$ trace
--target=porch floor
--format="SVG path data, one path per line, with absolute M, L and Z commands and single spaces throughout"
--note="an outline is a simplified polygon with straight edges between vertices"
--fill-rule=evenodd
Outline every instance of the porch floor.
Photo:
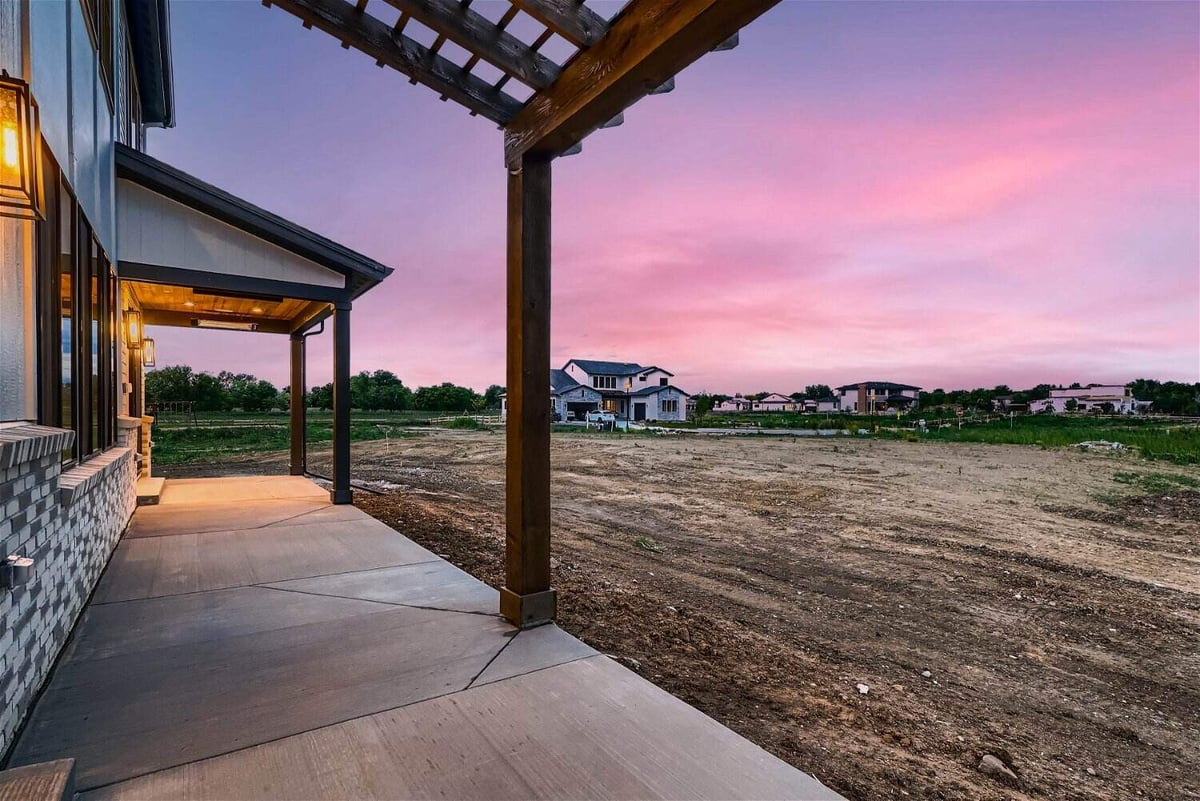
M 139 507 L 13 753 L 12 765 L 75 757 L 78 789 L 84 799 L 381 798 L 838 798 L 830 790 L 552 625 L 519 632 L 499 617 L 497 592 L 352 506 L 331 506 L 327 493 L 306 479 L 289 477 L 169 480 L 157 506 Z

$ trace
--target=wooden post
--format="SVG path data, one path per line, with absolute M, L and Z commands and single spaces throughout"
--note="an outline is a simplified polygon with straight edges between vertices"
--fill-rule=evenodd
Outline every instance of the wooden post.
M 333 399 L 333 486 L 330 498 L 334 504 L 352 504 L 352 495 L 350 482 L 350 303 L 337 303 L 333 310 L 333 358 L 334 362 Z
M 303 333 L 292 333 L 290 339 L 290 360 L 291 374 L 289 394 L 290 428 L 290 474 L 296 476 L 304 475 L 306 471 L 306 382 L 305 374 L 306 358 L 306 341 Z
M 528 626 L 553 620 L 556 610 L 556 592 L 550 588 L 550 262 L 551 165 L 548 159 L 525 157 L 518 170 L 510 170 L 508 178 L 507 292 L 506 558 L 506 579 L 500 602 L 501 614 L 517 626 Z

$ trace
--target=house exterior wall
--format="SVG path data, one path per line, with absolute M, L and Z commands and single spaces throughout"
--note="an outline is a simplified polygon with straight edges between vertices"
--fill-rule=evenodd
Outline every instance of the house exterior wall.
M 568 404 L 579 403 L 594 403 L 599 405 L 601 398 L 599 393 L 587 387 L 580 386 L 566 391 L 557 395 L 552 396 L 553 408 L 559 415 L 559 420 L 567 420 Z
M 96 458 L 62 473 L 60 452 L 69 442 L 74 432 L 48 427 L 22 425 L 0 428 L 0 554 L 20 554 L 34 560 L 29 581 L 10 590 L 0 589 L 0 691 L 4 702 L 0 717 L 0 751 L 6 750 L 37 695 L 136 506 L 134 451 L 127 446 L 113 448 Z
M 686 404 L 688 395 L 674 388 L 668 387 L 662 391 L 651 395 L 630 397 L 630 403 L 647 402 L 647 420 L 664 421 L 682 421 L 687 419 Z M 674 401 L 676 405 L 676 412 L 662 412 L 662 401 Z M 630 406 L 630 418 L 634 415 Z
M 63 451 L 74 441 L 74 431 L 37 425 L 39 372 L 37 306 L 39 224 L 0 216 L 0 561 L 17 554 L 34 560 L 28 582 L 0 590 L 0 751 L 6 750 L 41 687 L 136 506 L 136 446 L 141 426 L 117 426 L 114 445 L 63 471 Z M 0 67 L 28 82 L 38 108 L 42 140 L 35 144 L 51 154 L 102 250 L 116 264 L 114 145 L 116 96 L 109 98 L 80 0 L 35 0 L 0 4 Z M 112 33 L 115 51 L 126 48 L 125 13 L 121 0 L 113 0 Z M 128 59 L 119 58 L 111 70 L 114 94 L 127 83 Z

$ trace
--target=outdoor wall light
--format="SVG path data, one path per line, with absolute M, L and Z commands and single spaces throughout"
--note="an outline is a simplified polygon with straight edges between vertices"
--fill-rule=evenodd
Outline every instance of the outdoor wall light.
M 141 349 L 143 345 L 144 334 L 142 314 L 139 310 L 131 309 L 124 312 L 126 335 L 126 341 L 127 345 L 130 349 L 137 350 Z
M 151 338 L 144 338 L 142 350 L 142 359 L 143 367 L 155 367 L 156 350 L 155 349 L 155 340 Z
M 30 96 L 28 84 L 8 75 L 7 71 L 0 71 L 0 215 L 31 220 L 42 220 L 41 185 L 38 173 L 39 160 L 36 148 L 40 138 L 37 127 L 37 113 Z

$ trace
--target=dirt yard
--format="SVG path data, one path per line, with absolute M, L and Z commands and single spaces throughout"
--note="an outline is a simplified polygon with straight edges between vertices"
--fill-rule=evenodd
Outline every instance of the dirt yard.
M 563 627 L 852 799 L 908 798 L 1169 799 L 1200 798 L 1200 492 L 1182 489 L 1143 495 L 1137 480 L 1167 473 L 1195 483 L 1200 471 L 1110 455 L 1022 447 L 880 441 L 554 436 L 554 575 Z M 492 584 L 503 579 L 503 433 L 446 431 L 355 447 L 355 478 L 389 490 L 385 495 L 356 494 L 362 508 Z M 1014 774 L 997 776 L 980 769 L 988 754 Z

